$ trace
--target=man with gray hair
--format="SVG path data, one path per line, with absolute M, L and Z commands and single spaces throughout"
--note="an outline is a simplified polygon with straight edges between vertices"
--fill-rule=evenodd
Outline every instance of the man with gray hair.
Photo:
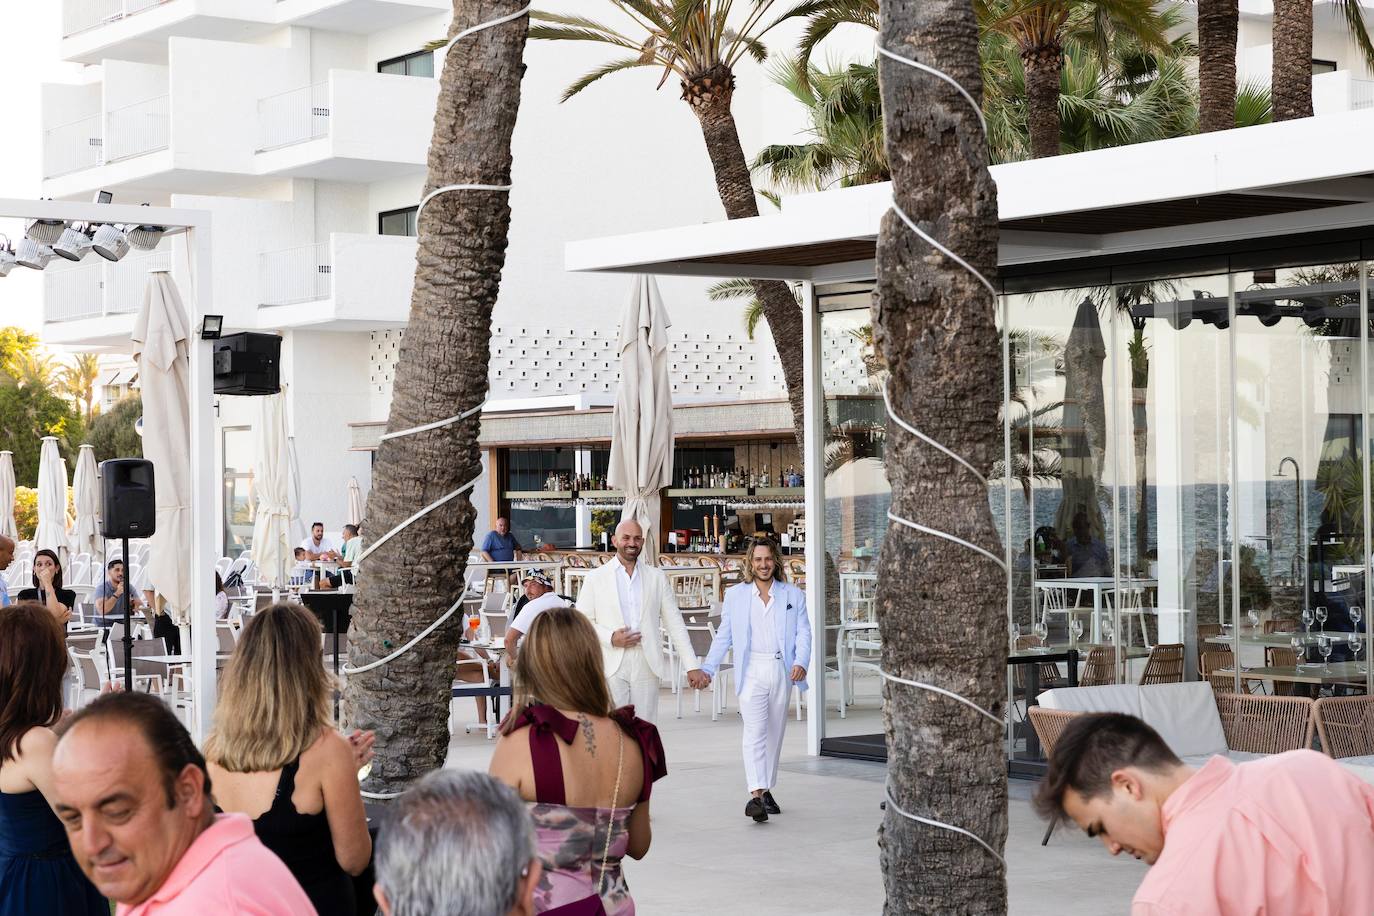
M 383 916 L 534 916 L 534 893 L 541 874 L 532 822 L 525 804 L 512 788 L 480 771 L 438 770 L 420 779 L 397 800 L 378 836 L 375 852 L 376 883 L 373 891 Z

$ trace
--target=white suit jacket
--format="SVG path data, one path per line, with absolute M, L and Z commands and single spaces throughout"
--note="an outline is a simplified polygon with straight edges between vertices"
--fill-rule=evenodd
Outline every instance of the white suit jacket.
M 637 573 L 642 585 L 640 629 L 643 636 L 640 646 L 651 671 L 661 679 L 671 675 L 663 651 L 657 624 L 661 624 L 689 671 L 698 667 L 696 656 L 670 584 L 661 569 L 640 562 Z M 585 576 L 575 606 L 591 619 L 602 645 L 605 672 L 608 677 L 618 669 L 626 649 L 611 645 L 611 634 L 625 625 L 618 594 L 616 571 L 621 562 L 613 557 Z

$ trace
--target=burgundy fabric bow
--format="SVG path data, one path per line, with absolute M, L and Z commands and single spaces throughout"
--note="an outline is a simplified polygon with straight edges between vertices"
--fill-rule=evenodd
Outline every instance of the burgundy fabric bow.
M 553 735 L 569 745 L 577 738 L 579 724 L 546 704 L 528 706 L 517 715 L 516 726 L 530 726 L 530 745 L 536 780 L 536 795 L 539 801 L 565 805 L 561 760 L 553 740 Z M 658 731 L 653 724 L 635 717 L 633 705 L 612 711 L 611 717 L 640 747 L 644 763 L 643 788 L 638 800 L 642 802 L 648 800 L 653 782 L 667 775 L 666 756 Z

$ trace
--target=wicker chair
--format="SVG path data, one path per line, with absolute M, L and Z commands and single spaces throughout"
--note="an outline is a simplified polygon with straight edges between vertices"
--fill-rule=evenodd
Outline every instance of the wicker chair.
M 1221 647 L 1201 653 L 1199 657 L 1199 669 L 1200 679 L 1208 681 L 1216 693 L 1235 693 L 1235 681 L 1233 676 L 1213 674 L 1217 670 L 1231 667 L 1234 662 L 1234 655 L 1229 647 Z
M 1286 647 L 1271 646 L 1265 648 L 1265 664 L 1269 667 L 1290 667 L 1297 665 L 1297 655 L 1293 649 Z M 1273 686 L 1274 695 L 1286 696 L 1295 695 L 1298 685 L 1291 682 L 1274 681 Z
M 1329 756 L 1336 759 L 1374 755 L 1374 697 L 1366 696 L 1348 697 L 1322 697 L 1315 702 L 1313 715 L 1322 750 Z
M 1220 623 L 1209 623 L 1203 624 L 1199 623 L 1197 627 L 1197 639 L 1200 644 L 1207 639 L 1222 635 L 1223 629 Z
M 1160 644 L 1151 649 L 1140 683 L 1143 686 L 1168 683 L 1179 683 L 1183 681 L 1184 661 L 1184 644 Z
M 1067 682 L 1057 663 L 1051 662 L 1042 662 L 1037 665 L 1038 671 L 1038 681 L 1042 690 L 1062 686 Z M 1015 647 L 1017 651 L 1042 646 L 1043 642 L 1039 637 L 1024 635 L 1016 638 Z M 1013 677 L 1015 688 L 1018 693 L 1024 692 L 1026 685 L 1025 665 L 1014 665 L 1013 670 Z
M 1115 683 L 1114 664 L 1115 660 L 1113 650 L 1105 647 L 1098 647 L 1090 650 L 1086 658 L 1083 671 L 1078 684 L 1085 687 L 1100 686 Z
M 1296 632 L 1297 624 L 1297 620 L 1287 619 L 1271 619 L 1262 622 L 1262 634 L 1269 634 L 1289 632 Z

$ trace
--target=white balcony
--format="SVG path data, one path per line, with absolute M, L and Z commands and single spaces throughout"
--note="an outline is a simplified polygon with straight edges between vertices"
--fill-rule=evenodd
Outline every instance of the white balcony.
M 165 94 L 110 110 L 105 116 L 104 162 L 109 163 L 166 149 L 169 144 L 169 96 Z
M 43 178 L 47 181 L 58 179 L 57 185 L 80 189 L 91 181 L 72 177 L 78 173 L 168 149 L 170 137 L 169 95 L 163 94 L 45 130 L 43 137 Z M 45 191 L 54 197 L 66 192 L 65 187 L 54 194 L 52 188 L 45 186 Z M 99 185 L 105 176 L 90 176 Z
M 59 177 L 103 164 L 103 115 L 96 114 L 45 130 L 43 138 L 43 175 L 44 179 Z
M 141 307 L 149 269 L 171 267 L 170 241 L 158 249 L 146 252 L 133 251 L 118 262 L 106 262 L 91 253 L 80 263 L 68 264 L 53 260 L 43 272 L 44 288 L 44 340 L 51 343 L 96 346 L 116 346 L 128 342 L 133 324 L 133 317 Z
M 265 152 L 325 137 L 329 134 L 329 115 L 328 84 L 323 82 L 286 91 L 258 101 L 258 143 L 255 152 Z
M 368 330 L 404 326 L 408 319 L 415 264 L 416 244 L 415 238 L 331 232 L 329 241 L 265 252 L 259 256 L 259 328 L 272 329 L 307 326 L 338 330 Z
M 92 29 L 118 22 L 128 17 L 170 1 L 168 0 L 64 0 L 62 37 L 67 38 Z

